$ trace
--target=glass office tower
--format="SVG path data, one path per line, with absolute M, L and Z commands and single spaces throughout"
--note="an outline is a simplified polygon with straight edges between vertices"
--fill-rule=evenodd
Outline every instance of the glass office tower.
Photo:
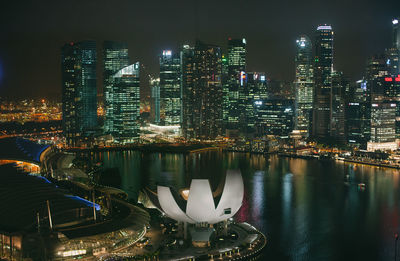
M 173 125 L 180 125 L 181 121 L 181 82 L 180 75 L 181 71 L 180 66 L 180 59 L 179 54 L 173 54 L 171 50 L 163 50 L 162 54 L 160 58 L 160 124 L 166 126 Z
M 392 22 L 393 33 L 392 40 L 392 44 L 391 48 L 390 48 L 385 51 L 386 59 L 386 63 L 388 67 L 390 75 L 396 75 L 400 74 L 400 29 L 399 20 L 397 19 L 393 19 Z
M 301 135 L 305 137 L 309 136 L 312 129 L 312 116 L 314 92 L 313 70 L 312 49 L 312 45 L 310 39 L 306 35 L 302 35 L 296 40 L 296 44 L 295 71 L 295 129 L 300 131 Z
M 393 38 L 392 36 L 393 42 L 392 47 L 397 49 L 400 50 L 400 29 L 399 18 L 395 18 L 392 20 L 393 32 Z
M 332 73 L 333 69 L 333 31 L 331 25 L 319 25 L 316 32 L 315 51 L 314 78 L 315 86 L 313 116 L 313 136 L 319 140 L 323 140 L 329 137 L 330 126 L 331 106 L 330 102 L 331 98 Z
M 222 109 L 223 93 L 221 80 L 222 76 L 222 57 L 221 48 L 217 46 L 203 43 L 199 41 L 197 41 L 195 46 L 193 60 L 193 88 L 191 92 L 192 119 L 193 137 L 197 139 L 201 139 L 205 140 L 210 139 L 214 139 L 221 135 L 223 126 L 222 117 Z
M 192 103 L 194 100 L 194 95 L 196 95 L 193 88 L 194 88 L 194 47 L 187 45 L 183 45 L 180 52 L 181 68 L 181 81 L 182 103 L 182 119 L 181 128 L 183 136 L 187 139 L 191 139 L 195 138 L 194 126 L 194 118 L 193 116 L 194 112 L 194 108 Z
M 371 109 L 371 141 L 375 143 L 379 143 L 394 142 L 395 140 L 395 124 L 396 108 L 396 104 L 392 102 L 388 101 L 380 101 L 378 102 L 373 102 Z
M 256 125 L 257 135 L 260 137 L 267 135 L 275 135 L 281 138 L 288 138 L 291 131 L 293 131 L 294 125 L 293 118 L 294 120 L 294 101 L 290 99 L 285 99 L 274 97 L 262 101 L 262 103 L 256 103 L 257 109 L 257 120 Z
M 337 143 L 344 144 L 346 141 L 345 112 L 345 90 L 349 88 L 349 83 L 344 77 L 342 72 L 336 72 L 336 71 L 332 73 L 331 101 L 330 116 L 330 135 L 333 140 Z
M 121 69 L 129 65 L 128 47 L 126 43 L 122 43 L 109 41 L 105 41 L 103 44 L 103 96 L 105 111 L 104 131 L 107 135 L 113 128 L 113 117 L 114 113 L 113 111 L 114 99 L 113 95 L 115 91 L 113 89 L 113 76 Z
M 129 143 L 138 141 L 139 136 L 140 99 L 140 91 L 139 62 L 133 64 L 123 68 L 112 76 L 112 80 L 111 93 L 112 99 L 111 101 L 113 105 L 111 110 L 108 115 L 108 120 L 112 122 L 108 125 L 111 127 L 108 131 L 118 143 Z
M 268 98 L 267 87 L 267 82 L 265 73 L 261 72 L 249 72 L 246 74 L 244 74 L 245 78 L 244 91 L 244 126 L 243 131 L 246 137 L 250 138 L 256 136 L 257 108 Z
M 228 55 L 227 60 L 228 66 L 227 71 L 226 86 L 227 90 L 226 93 L 227 97 L 225 102 L 226 108 L 224 108 L 226 116 L 226 129 L 228 136 L 235 135 L 244 130 L 246 125 L 245 121 L 244 112 L 245 102 L 246 96 L 244 92 L 245 85 L 246 59 L 246 39 L 228 39 Z
M 97 87 L 96 83 L 97 79 L 96 70 L 97 54 L 95 41 L 84 41 L 82 42 L 65 44 L 62 49 L 62 91 L 63 113 L 63 130 L 66 140 L 68 146 L 76 146 L 85 143 L 90 142 L 91 137 L 95 134 L 97 126 Z
M 370 139 L 370 125 L 371 121 L 370 117 L 371 105 L 369 98 L 369 95 L 367 91 L 367 82 L 364 80 L 358 80 L 356 84 L 355 88 L 348 98 L 345 111 L 347 124 L 346 126 L 347 130 L 347 143 L 351 146 L 358 147 L 362 149 L 366 149 L 367 143 Z
M 158 78 L 153 78 L 151 77 L 149 81 L 150 86 L 151 90 L 151 104 L 152 120 L 155 124 L 159 124 L 160 122 L 160 87 L 159 82 L 160 84 L 160 79 Z

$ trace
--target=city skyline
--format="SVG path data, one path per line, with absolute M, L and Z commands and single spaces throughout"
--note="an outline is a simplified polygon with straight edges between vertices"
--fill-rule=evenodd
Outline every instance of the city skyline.
M 7 3 L 0 13 L 0 29 L 4 38 L 0 42 L 0 176 L 0 210 L 0 260 L 18 261 L 35 260 L 88 260 L 117 261 L 140 260 L 327 260 L 397 260 L 400 207 L 400 1 L 389 0 L 384 2 L 344 1 L 212 1 L 206 0 L 174 1 L 90 0 L 61 2 L 44 0 L 39 2 Z
M 363 73 L 367 57 L 389 47 L 392 35 L 390 20 L 397 15 L 394 11 L 400 4 L 395 1 L 387 1 L 383 3 L 371 3 L 357 2 L 351 3 L 344 9 L 342 2 L 300 6 L 302 3 L 290 3 L 291 8 L 278 17 L 275 11 L 284 9 L 283 4 L 273 3 L 259 3 L 242 10 L 233 3 L 229 6 L 223 2 L 215 4 L 212 10 L 207 9 L 207 2 L 187 3 L 182 2 L 141 4 L 141 6 L 121 1 L 126 6 L 125 10 L 120 10 L 121 16 L 113 20 L 105 19 L 108 8 L 101 9 L 108 2 L 99 2 L 98 4 L 73 2 L 65 8 L 48 3 L 38 6 L 27 3 L 24 9 L 3 14 L 1 25 L 5 38 L 0 44 L 0 95 L 6 97 L 24 95 L 32 97 L 44 96 L 50 98 L 61 97 L 60 84 L 61 80 L 59 50 L 64 43 L 72 41 L 96 40 L 98 47 L 97 52 L 101 55 L 100 45 L 103 40 L 124 41 L 128 43 L 131 62 L 140 61 L 145 68 L 144 73 L 156 75 L 158 70 L 158 54 L 164 49 L 177 50 L 181 44 L 187 43 L 193 45 L 196 38 L 208 43 L 219 45 L 226 51 L 227 38 L 247 38 L 248 71 L 265 71 L 270 78 L 288 81 L 293 81 L 295 76 L 293 59 L 296 47 L 295 40 L 301 33 L 311 37 L 319 24 L 330 23 L 335 31 L 335 66 L 337 71 L 343 71 L 345 76 L 353 80 L 359 79 Z M 19 77 L 19 65 L 23 63 L 30 68 L 24 77 Z M 18 7 L 8 2 L 8 8 L 2 9 L 10 11 Z M 36 15 L 52 18 L 51 23 L 45 19 L 36 19 Z M 101 77 L 98 77 L 98 92 L 101 92 Z M 85 16 L 89 10 L 93 10 L 93 16 Z M 336 17 L 335 10 L 341 10 L 340 17 Z M 101 75 L 101 66 L 97 66 L 98 75 Z M 23 48 L 28 42 L 31 48 Z M 141 14 L 134 10 L 144 10 Z M 115 7 L 109 4 L 110 11 Z

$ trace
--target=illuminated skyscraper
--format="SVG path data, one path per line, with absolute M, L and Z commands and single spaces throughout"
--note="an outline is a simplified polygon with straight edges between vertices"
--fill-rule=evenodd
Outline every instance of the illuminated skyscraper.
M 303 136 L 308 137 L 312 129 L 312 114 L 314 94 L 313 70 L 312 49 L 312 45 L 310 39 L 305 35 L 301 35 L 296 41 L 297 51 L 295 59 L 296 74 L 295 77 L 295 129 L 300 131 Z
M 187 45 L 183 45 L 181 49 L 180 55 L 181 65 L 181 80 L 182 102 L 182 119 L 181 128 L 183 136 L 187 139 L 191 139 L 195 137 L 194 126 L 194 109 L 193 104 L 195 92 L 194 91 L 194 47 Z
M 349 83 L 344 77 L 342 72 L 336 72 L 336 71 L 332 73 L 331 101 L 330 118 L 330 135 L 333 140 L 338 143 L 344 144 L 346 141 L 345 112 L 345 90 L 349 88 Z
M 153 122 L 156 124 L 159 124 L 160 122 L 160 87 L 159 82 L 160 84 L 160 79 L 158 78 L 150 78 L 151 98 L 151 109 Z
M 313 117 L 313 136 L 319 139 L 325 139 L 329 137 L 330 126 L 331 106 L 330 102 L 331 100 L 331 92 L 333 64 L 333 31 L 331 25 L 321 25 L 317 27 L 315 47 L 315 56 L 314 79 L 315 85 Z
M 362 149 L 366 149 L 367 142 L 370 140 L 370 128 L 371 116 L 370 118 L 371 105 L 367 88 L 367 84 L 365 80 L 358 80 L 353 91 L 348 98 L 345 111 L 346 115 L 347 126 L 347 143 L 351 146 L 359 147 Z
M 113 118 L 115 114 L 113 110 L 114 100 L 113 94 L 116 92 L 113 89 L 113 76 L 121 69 L 129 65 L 129 61 L 128 50 L 127 44 L 123 43 L 114 42 L 108 41 L 103 42 L 103 97 L 104 101 L 105 113 L 104 132 L 109 133 L 114 127 L 112 126 L 113 122 Z
M 400 75 L 396 75 L 398 76 L 389 76 L 381 77 L 377 79 L 379 86 L 383 91 L 381 100 L 382 99 L 388 101 L 392 103 L 396 104 L 395 131 L 396 135 L 396 139 L 400 139 Z
M 226 85 L 227 91 L 226 108 L 223 109 L 226 110 L 226 130 L 229 137 L 231 134 L 236 135 L 241 129 L 242 131 L 245 124 L 244 114 L 245 98 L 244 92 L 246 65 L 246 40 L 244 39 L 228 39 L 228 60 L 227 81 Z
M 223 102 L 222 95 L 223 93 L 221 80 L 222 74 L 221 48 L 217 46 L 207 44 L 197 41 L 195 46 L 193 60 L 193 77 L 192 102 L 191 104 L 193 113 L 191 117 L 193 117 L 192 123 L 193 133 L 193 137 L 199 139 L 213 139 L 221 135 L 222 135 L 222 100 Z
M 173 54 L 171 50 L 164 50 L 160 58 L 160 121 L 161 125 L 180 125 L 181 121 L 181 81 L 180 77 L 181 72 L 180 65 L 180 59 L 179 54 Z
M 263 102 L 258 101 L 256 104 L 257 108 L 256 113 L 257 113 L 256 118 L 257 116 L 256 126 L 257 136 L 261 137 L 267 135 L 274 135 L 278 136 L 282 138 L 288 138 L 294 127 L 294 121 L 293 123 L 294 115 L 294 101 L 290 99 L 285 99 L 273 97 L 262 101 Z
M 382 101 L 378 102 L 373 102 L 371 110 L 371 141 L 375 143 L 380 143 L 395 142 L 395 122 L 396 108 L 396 104 L 388 101 Z
M 393 32 L 392 43 L 392 47 L 388 49 L 385 51 L 386 59 L 386 63 L 388 67 L 390 75 L 396 75 L 400 74 L 400 28 L 399 21 L 398 19 L 394 19 L 392 20 Z
M 106 124 L 110 127 L 107 132 L 112 135 L 117 142 L 122 143 L 128 143 L 137 141 L 139 137 L 139 127 L 140 105 L 140 89 L 139 66 L 138 62 L 121 69 L 112 76 L 112 85 L 110 89 L 110 95 L 112 98 L 112 110 L 108 112 L 108 116 L 105 121 L 113 121 Z
M 400 138 L 400 109 L 398 108 L 400 103 L 400 76 L 395 77 L 389 76 L 384 76 L 375 78 L 374 92 L 371 96 L 371 142 L 368 142 L 367 149 L 370 150 L 378 150 L 395 149 L 397 148 L 396 139 Z
M 228 62 L 227 55 L 222 54 L 222 76 L 223 96 L 223 132 L 225 133 L 227 125 L 228 119 L 229 98 L 229 87 L 228 76 L 229 78 L 228 71 Z
M 392 20 L 393 32 L 393 43 L 392 47 L 397 49 L 400 50 L 400 27 L 399 20 L 400 19 L 396 18 Z
M 63 130 L 68 146 L 75 146 L 82 142 L 86 142 L 95 133 L 97 126 L 97 102 L 96 69 L 96 43 L 93 41 L 86 41 L 82 42 L 65 44 L 62 49 L 62 91 L 63 113 Z
M 267 87 L 267 82 L 265 73 L 261 72 L 250 72 L 245 75 L 244 94 L 244 122 L 243 131 L 247 138 L 256 135 L 257 110 L 262 103 L 268 98 Z

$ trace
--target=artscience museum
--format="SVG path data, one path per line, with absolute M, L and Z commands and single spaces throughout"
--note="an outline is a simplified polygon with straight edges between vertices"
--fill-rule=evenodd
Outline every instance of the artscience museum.
M 216 191 L 212 191 L 209 179 L 192 179 L 189 189 L 181 189 L 178 196 L 173 194 L 170 187 L 157 185 L 157 196 L 151 199 L 152 203 L 167 216 L 179 222 L 182 233 L 186 239 L 188 229 L 192 239 L 192 243 L 197 246 L 202 246 L 209 245 L 210 237 L 215 231 L 215 225 L 221 222 L 221 227 L 223 227 L 222 234 L 228 230 L 227 221 L 235 215 L 242 205 L 244 193 L 244 188 L 242 176 L 240 170 L 228 170 L 223 185 L 218 187 Z

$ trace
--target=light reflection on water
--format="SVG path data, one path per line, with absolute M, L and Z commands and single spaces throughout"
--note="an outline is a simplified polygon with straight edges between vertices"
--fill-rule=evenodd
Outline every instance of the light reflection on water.
M 350 164 L 339 162 L 324 162 L 313 160 L 292 159 L 237 153 L 208 152 L 197 154 L 143 153 L 133 151 L 129 152 L 107 152 L 94 156 L 98 160 L 103 161 L 106 167 L 119 167 L 122 178 L 122 189 L 126 190 L 134 199 L 141 187 L 147 186 L 154 188 L 157 184 L 170 185 L 177 189 L 189 186 L 191 178 L 208 178 L 214 191 L 223 178 L 226 169 L 241 169 L 245 185 L 245 196 L 242 207 L 235 217 L 240 221 L 247 221 L 257 227 L 266 234 L 269 241 L 264 255 L 272 260 L 394 260 L 394 234 L 399 232 L 400 204 L 399 195 L 399 174 L 397 170 Z M 356 185 L 361 182 L 367 184 L 364 192 Z

